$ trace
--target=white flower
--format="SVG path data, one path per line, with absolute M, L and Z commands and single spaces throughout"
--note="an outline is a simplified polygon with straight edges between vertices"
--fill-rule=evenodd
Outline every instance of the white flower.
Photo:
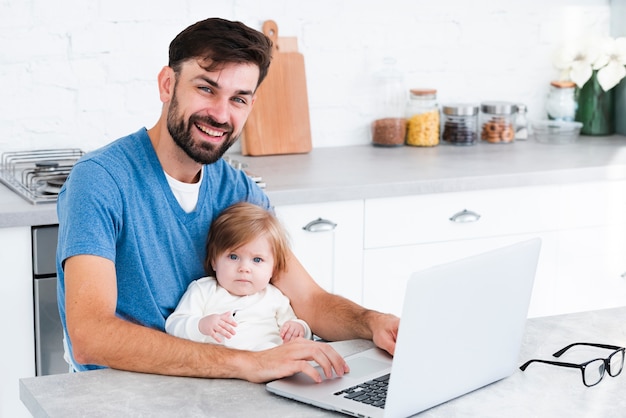
M 626 37 L 614 39 L 609 37 L 599 38 L 583 38 L 575 43 L 566 44 L 556 52 L 553 63 L 555 67 L 562 71 L 561 78 L 570 80 L 576 83 L 578 87 L 582 87 L 591 77 L 594 70 L 597 70 L 597 80 L 604 91 L 608 91 L 617 85 L 626 75 Z

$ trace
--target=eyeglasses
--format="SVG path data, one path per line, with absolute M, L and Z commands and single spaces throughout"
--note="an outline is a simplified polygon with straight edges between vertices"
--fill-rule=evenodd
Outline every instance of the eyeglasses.
M 597 358 L 580 364 L 534 359 L 530 360 L 523 364 L 520 368 L 524 372 L 530 363 L 536 362 L 572 368 L 577 368 L 581 369 L 583 382 L 587 387 L 596 386 L 602 379 L 606 371 L 611 377 L 615 377 L 621 373 L 624 364 L 625 348 L 617 346 L 601 344 L 587 343 L 573 343 L 554 353 L 553 356 L 558 358 L 571 348 L 579 345 L 596 347 L 614 350 L 607 358 Z

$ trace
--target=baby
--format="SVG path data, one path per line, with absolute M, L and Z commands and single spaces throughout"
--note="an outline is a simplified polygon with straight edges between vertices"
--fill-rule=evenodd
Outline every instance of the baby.
M 289 300 L 282 292 L 269 283 L 272 277 L 285 269 L 289 248 L 286 233 L 278 220 L 269 211 L 249 203 L 236 203 L 225 210 L 213 221 L 209 232 L 205 268 L 209 276 L 192 282 L 182 297 L 176 309 L 166 320 L 166 331 L 172 335 L 196 341 L 213 343 L 235 348 L 256 351 L 271 348 L 298 337 L 311 338 L 312 334 L 309 325 L 296 317 Z

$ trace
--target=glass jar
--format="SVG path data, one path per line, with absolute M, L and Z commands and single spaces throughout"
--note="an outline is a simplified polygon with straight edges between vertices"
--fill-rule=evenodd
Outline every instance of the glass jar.
M 479 109 L 478 105 L 472 104 L 447 104 L 442 107 L 443 126 L 442 139 L 450 144 L 459 145 L 472 145 L 476 143 L 478 138 L 478 117 Z
M 517 111 L 515 121 L 515 140 L 527 140 L 529 136 L 529 127 L 527 117 L 527 109 L 525 104 L 518 103 L 516 106 Z
M 575 83 L 570 81 L 554 81 L 550 83 L 550 89 L 547 97 L 546 108 L 548 119 L 566 121 L 574 121 L 578 105 L 575 95 Z
M 406 96 L 402 73 L 395 66 L 395 59 L 391 58 L 385 58 L 383 62 L 383 66 L 374 76 L 374 88 L 371 90 L 375 93 L 374 101 L 375 105 L 374 114 L 374 120 L 371 126 L 371 139 L 373 144 L 377 146 L 399 146 L 404 145 L 406 130 L 406 120 L 405 116 Z
M 409 100 L 407 106 L 407 121 L 406 144 L 413 146 L 435 146 L 439 144 L 439 140 L 440 118 L 439 109 L 436 99 L 437 90 L 433 89 L 411 89 Z
M 510 143 L 514 142 L 515 136 L 515 125 L 516 107 L 513 103 L 498 101 L 486 102 L 481 103 L 481 139 L 490 143 Z

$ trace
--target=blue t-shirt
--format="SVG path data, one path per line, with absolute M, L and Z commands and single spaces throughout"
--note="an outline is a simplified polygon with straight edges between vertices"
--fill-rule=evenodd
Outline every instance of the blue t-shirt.
M 203 265 L 207 235 L 211 222 L 225 208 L 239 201 L 247 201 L 269 209 L 269 200 L 262 190 L 240 170 L 236 170 L 223 160 L 205 166 L 196 209 L 188 214 L 182 209 L 172 192 L 145 128 L 119 139 L 104 147 L 88 154 L 75 164 L 58 197 L 59 237 L 57 255 L 58 286 L 57 291 L 60 315 L 71 357 L 71 342 L 67 337 L 63 261 L 72 256 L 84 254 L 100 256 L 113 261 L 116 269 L 118 296 L 116 314 L 121 318 L 159 330 L 164 330 L 166 318 L 171 314 L 191 281 L 205 276 Z M 97 365 L 79 365 L 71 358 L 72 363 L 81 371 L 101 367 Z

